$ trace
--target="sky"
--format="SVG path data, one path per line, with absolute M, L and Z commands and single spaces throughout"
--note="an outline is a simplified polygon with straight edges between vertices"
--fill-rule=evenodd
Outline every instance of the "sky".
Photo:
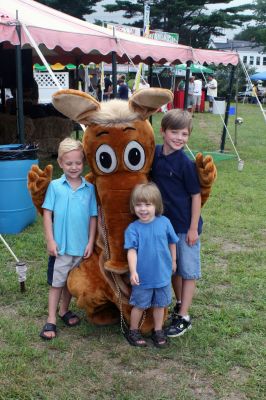
M 127 24 L 130 20 L 123 18 L 123 12 L 109 13 L 105 13 L 102 5 L 113 4 L 115 3 L 115 0 L 104 0 L 98 4 L 95 8 L 96 12 L 92 14 L 87 16 L 86 19 L 93 24 L 96 18 L 105 22 L 109 22 L 112 21 L 118 24 Z M 224 3 L 219 4 L 219 9 L 233 6 L 249 4 L 253 1 L 249 0 L 233 0 L 229 5 Z M 242 29 L 229 30 L 225 30 L 226 35 L 228 39 L 232 39 L 236 33 L 243 29 Z M 217 7 L 217 5 L 208 5 L 208 9 L 213 12 Z

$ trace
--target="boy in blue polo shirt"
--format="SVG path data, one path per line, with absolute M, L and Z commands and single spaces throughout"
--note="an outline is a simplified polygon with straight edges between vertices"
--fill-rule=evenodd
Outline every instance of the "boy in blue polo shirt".
M 171 325 L 167 330 L 167 336 L 172 337 L 180 336 L 192 327 L 189 315 L 189 309 L 194 295 L 196 284 L 196 280 L 200 278 L 201 274 L 200 263 L 200 243 L 199 236 L 202 230 L 200 185 L 195 163 L 186 156 L 183 149 L 188 141 L 192 128 L 192 118 L 190 112 L 177 109 L 174 109 L 165 114 L 161 122 L 161 131 L 163 138 L 163 145 L 157 145 L 151 172 L 151 178 L 156 183 L 160 190 L 162 195 L 164 206 L 164 215 L 169 218 L 179 239 L 177 246 L 177 271 L 172 280 L 172 284 L 176 298 L 176 303 L 172 317 Z
M 58 305 L 60 300 L 59 315 L 66 325 L 72 327 L 77 325 L 80 321 L 78 316 L 68 310 L 71 298 L 66 282 L 68 274 L 74 267 L 78 266 L 82 258 L 86 258 L 90 257 L 93 251 L 96 233 L 97 207 L 94 186 L 85 180 L 81 175 L 83 168 L 84 155 L 82 143 L 71 138 L 67 138 L 60 143 L 58 151 L 58 163 L 64 173 L 60 178 L 52 181 L 49 186 L 42 206 L 43 212 L 44 231 L 47 244 L 47 250 L 50 257 L 48 265 L 48 282 L 51 286 L 49 291 L 48 306 L 48 315 L 47 322 L 44 326 L 40 334 L 43 339 L 50 340 L 56 337 L 56 314 Z

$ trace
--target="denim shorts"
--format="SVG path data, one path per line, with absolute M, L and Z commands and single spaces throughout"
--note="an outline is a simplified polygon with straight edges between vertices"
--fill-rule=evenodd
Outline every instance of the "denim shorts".
M 178 233 L 179 242 L 177 244 L 177 269 L 176 274 L 181 276 L 184 279 L 200 279 L 201 275 L 200 250 L 200 238 L 193 246 L 189 246 L 186 241 L 187 234 L 183 233 Z
M 171 284 L 160 288 L 143 288 L 140 284 L 140 286 L 136 285 L 132 286 L 132 291 L 129 303 L 134 306 L 141 309 L 146 309 L 152 307 L 168 307 L 171 303 L 172 297 Z

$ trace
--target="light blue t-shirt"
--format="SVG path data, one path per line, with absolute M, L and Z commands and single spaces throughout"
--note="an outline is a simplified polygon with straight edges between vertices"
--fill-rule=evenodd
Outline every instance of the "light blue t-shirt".
M 67 180 L 64 174 L 60 178 L 52 181 L 48 187 L 42 208 L 47 209 L 53 212 L 53 228 L 54 238 L 59 248 L 59 254 L 62 255 L 66 254 L 76 256 L 83 256 L 87 244 L 89 239 L 89 222 L 91 216 L 97 216 L 97 206 L 94 186 L 82 177 L 82 184 L 75 190 L 73 190 Z
M 166 286 L 171 282 L 172 268 L 172 261 L 169 244 L 177 243 L 179 239 L 178 238 L 169 219 L 164 216 L 158 216 L 148 223 L 144 223 L 139 220 L 135 221 L 129 225 L 125 232 L 125 243 L 124 248 L 129 249 L 133 248 L 137 250 L 137 272 L 139 276 L 140 285 L 145 288 L 158 288 Z

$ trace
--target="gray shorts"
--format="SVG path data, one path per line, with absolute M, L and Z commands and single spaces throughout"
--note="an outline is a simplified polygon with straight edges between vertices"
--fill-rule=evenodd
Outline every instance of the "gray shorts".
M 201 104 L 201 95 L 193 95 L 193 105 L 197 105 L 200 106 Z
M 193 95 L 191 95 L 189 94 L 187 98 L 187 104 L 188 108 L 191 108 L 192 107 L 194 103 L 193 102 Z
M 56 257 L 50 256 L 48 262 L 47 280 L 49 285 L 53 287 L 64 287 L 67 280 L 68 275 L 71 270 L 79 265 L 83 257 L 77 256 L 73 256 L 65 254 L 66 255 L 59 255 Z

